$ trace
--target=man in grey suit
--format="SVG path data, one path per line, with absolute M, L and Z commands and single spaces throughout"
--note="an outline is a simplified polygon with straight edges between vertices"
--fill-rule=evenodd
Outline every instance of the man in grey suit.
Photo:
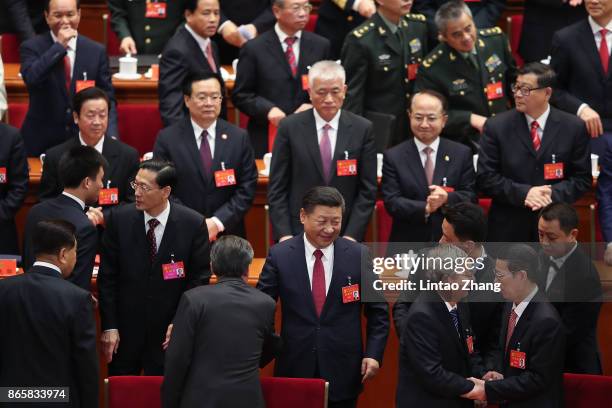
M 254 254 L 251 245 L 245 240 L 236 236 L 226 235 L 218 239 L 211 250 L 211 271 L 219 278 L 216 285 L 198 287 L 184 293 L 179 304 L 166 354 L 164 380 L 162 387 L 162 402 L 164 408 L 180 407 L 185 408 L 242 407 L 261 408 L 265 407 L 259 380 L 259 367 L 268 363 L 280 346 L 280 340 L 273 333 L 275 302 L 270 297 L 247 284 L 248 269 Z

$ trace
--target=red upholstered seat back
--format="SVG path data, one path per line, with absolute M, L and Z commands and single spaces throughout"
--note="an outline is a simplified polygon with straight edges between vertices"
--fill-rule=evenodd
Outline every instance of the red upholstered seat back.
M 612 403 L 612 376 L 585 375 L 583 374 L 572 374 L 566 373 L 564 376 L 564 385 L 565 403 L 566 407 L 577 408 L 593 408 L 610 407 Z
M 18 102 L 10 102 L 8 105 L 9 124 L 20 129 L 22 125 L 28 110 L 28 103 Z
M 319 379 L 285 378 L 267 377 L 261 377 L 261 384 L 267 408 L 324 408 L 327 396 L 326 387 L 326 381 Z
M 312 14 L 309 16 L 309 20 L 305 27 L 305 30 L 310 32 L 314 32 L 316 26 L 318 15 L 316 14 Z
M 20 57 L 19 48 L 20 44 L 18 36 L 15 34 L 10 34 L 6 33 L 1 35 L 1 45 L 2 43 L 1 54 L 3 63 L 20 63 Z
M 108 404 L 108 408 L 161 408 L 161 399 L 160 388 L 163 381 L 163 376 L 117 376 L 107 378 L 108 384 L 106 390 L 106 396 Z
M 162 126 L 158 105 L 153 103 L 145 103 L 141 104 L 119 104 L 117 108 L 119 132 L 122 141 L 136 148 L 141 155 L 152 150 L 158 133 Z

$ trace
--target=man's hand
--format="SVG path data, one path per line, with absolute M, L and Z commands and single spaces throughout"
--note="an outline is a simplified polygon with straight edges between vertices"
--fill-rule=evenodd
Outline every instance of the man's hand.
M 258 34 L 257 29 L 254 24 L 247 24 L 242 27 L 248 31 L 250 35 L 250 39 L 256 38 Z
M 286 115 L 282 110 L 277 107 L 273 107 L 268 113 L 267 117 L 269 122 L 273 124 L 274 126 L 278 127 L 279 121 L 286 117 Z
M 211 242 L 215 240 L 219 232 L 219 230 L 217 224 L 211 219 L 213 218 L 206 218 L 206 223 L 209 235 L 209 241 L 212 241 Z
M 600 136 L 603 132 L 603 126 L 599 114 L 588 106 L 587 106 L 582 109 L 579 116 L 586 124 L 588 132 L 592 138 Z
M 376 11 L 376 7 L 373 0 L 361 0 L 358 7 L 358 13 L 362 16 L 367 19 L 371 17 Z
M 282 236 L 279 240 L 279 243 L 287 240 L 292 238 L 294 236 L 290 235 L 284 235 L 286 236 Z
M 608 244 L 605 251 L 604 256 L 604 261 L 606 264 L 607 265 L 612 266 L 612 245 Z
M 430 194 L 427 198 L 427 204 L 429 209 L 429 213 L 432 213 L 436 211 L 442 206 L 447 203 L 448 199 L 448 193 L 441 186 L 434 185 L 429 186 Z
M 474 383 L 474 388 L 469 392 L 465 394 L 461 395 L 461 397 L 473 400 L 486 401 L 486 394 L 483 380 L 471 377 L 467 379 Z
M 162 346 L 163 350 L 166 350 L 168 347 L 171 337 L 172 330 L 173 328 L 173 324 L 169 324 L 168 328 L 167 329 L 164 342 L 163 341 Z
M 570 6 L 575 7 L 582 5 L 582 0 L 569 0 L 569 2 L 568 2 Z
M 495 371 L 489 371 L 481 378 L 486 381 L 497 380 L 501 380 L 505 377 L 503 375 Z
M 86 214 L 87 216 L 94 226 L 101 225 L 103 226 L 105 221 L 104 220 L 104 215 L 102 211 L 102 207 L 90 207 L 87 212 Z
M 71 27 L 66 25 L 61 27 L 57 35 L 57 39 L 60 44 L 65 48 L 69 47 L 68 46 L 68 42 L 73 38 L 77 36 L 77 31 L 72 28 Z
M 378 373 L 379 367 L 379 363 L 375 359 L 371 358 L 363 358 L 361 368 L 362 379 L 362 383 L 369 379 L 374 377 Z
M 129 36 L 122 39 L 120 45 L 119 50 L 120 48 L 121 53 L 126 54 L 133 54 L 131 55 L 137 54 L 137 51 L 135 42 L 133 38 Z
M 106 361 L 106 363 L 110 363 L 112 361 L 113 355 L 117 353 L 120 341 L 119 331 L 116 329 L 111 329 L 113 330 L 104 331 L 101 336 L 102 351 Z
M 227 21 L 224 25 L 221 34 L 224 40 L 228 43 L 236 47 L 240 48 L 246 41 L 246 40 L 240 33 L 237 26 L 231 21 Z
M 536 211 L 541 209 L 552 203 L 552 191 L 550 185 L 546 185 L 542 186 L 535 186 L 530 189 L 525 200 L 525 206 L 532 209 L 532 211 Z
M 294 113 L 299 113 L 307 110 L 312 108 L 312 106 L 311 104 L 303 103 L 296 109 Z
M 471 114 L 470 119 L 470 124 L 473 128 L 477 129 L 479 133 L 482 133 L 487 117 L 475 114 Z

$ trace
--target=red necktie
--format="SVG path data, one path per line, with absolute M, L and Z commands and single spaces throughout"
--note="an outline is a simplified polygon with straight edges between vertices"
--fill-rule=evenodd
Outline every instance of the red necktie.
M 515 311 L 516 310 L 512 310 L 511 315 L 510 313 L 508 324 L 505 347 L 507 349 L 514 330 L 517 322 L 518 316 Z
M 433 149 L 432 148 L 428 146 L 423 149 L 423 150 L 426 154 L 426 159 L 424 164 L 424 168 L 427 180 L 428 186 L 432 185 L 433 184 L 433 180 L 434 168 L 433 161 L 431 155 L 433 153 Z
M 292 76 L 295 77 L 297 73 L 297 66 L 296 57 L 293 48 L 294 43 L 297 41 L 297 37 L 288 37 L 284 40 L 287 46 L 285 53 L 286 57 L 292 73 Z
M 205 55 L 207 60 L 210 67 L 214 73 L 217 73 L 217 67 L 213 56 L 211 43 L 210 39 L 205 49 Z
M 157 246 L 155 234 L 155 228 L 161 223 L 157 219 L 153 218 L 148 221 L 149 229 L 147 232 L 147 239 L 149 243 L 149 251 L 150 259 L 151 263 L 153 263 L 157 253 Z
M 329 183 L 330 179 L 330 173 L 332 160 L 331 147 L 331 143 L 328 132 L 331 127 L 329 124 L 324 124 L 323 129 L 322 136 L 320 144 L 320 152 L 322 163 L 322 167 L 326 183 Z
M 316 249 L 313 254 L 316 258 L 314 264 L 312 280 L 312 294 L 317 316 L 320 316 L 326 297 L 326 293 L 325 272 L 322 260 L 321 259 L 323 255 L 322 250 Z
M 537 121 L 533 121 L 531 124 L 531 137 L 534 148 L 536 152 L 539 150 L 541 143 L 538 131 L 539 123 L 538 125 Z
M 601 41 L 599 50 L 600 58 L 604 73 L 607 75 L 608 73 L 609 54 L 607 41 L 606 39 L 606 35 L 608 31 L 607 29 L 601 29 L 600 31 L 601 37 Z
M 200 155 L 202 160 L 204 172 L 207 178 L 209 179 L 211 178 L 212 160 L 212 156 L 210 146 L 208 140 L 208 133 L 205 129 L 201 134 Z
M 71 85 L 71 63 L 70 59 L 68 55 L 67 54 L 64 58 L 64 66 L 65 82 L 66 88 L 68 91 L 68 93 L 70 93 Z

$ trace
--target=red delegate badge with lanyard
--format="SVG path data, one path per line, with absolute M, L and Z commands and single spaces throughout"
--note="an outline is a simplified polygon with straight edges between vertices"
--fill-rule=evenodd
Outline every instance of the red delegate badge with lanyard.
M 234 169 L 226 169 L 223 161 L 221 163 L 222 170 L 217 171 L 216 170 L 214 174 L 216 187 L 223 187 L 236 185 L 236 179 Z
M 5 167 L 0 167 L 0 184 L 5 184 L 8 182 L 7 177 L 7 168 Z
M 552 163 L 544 164 L 544 180 L 559 180 L 564 178 L 564 163 L 556 163 L 556 155 L 552 154 Z
M 357 159 L 348 159 L 348 151 L 344 151 L 345 159 L 343 160 L 339 160 L 336 162 L 337 172 L 337 176 L 357 176 Z
M 146 6 L 146 10 L 145 17 L 149 18 L 166 19 L 166 2 L 155 2 L 147 1 Z
M 113 205 L 119 203 L 119 193 L 118 188 L 110 188 L 111 181 L 108 179 L 106 188 L 100 190 L 98 200 L 99 205 Z
M 360 295 L 359 284 L 352 284 L 351 278 L 352 277 L 348 276 L 348 285 L 343 287 L 342 288 L 342 299 L 344 304 L 349 303 L 356 302 L 360 300 Z
M 163 279 L 166 280 L 181 279 L 185 279 L 185 272 L 184 265 L 183 261 L 175 262 L 173 253 L 171 256 L 171 262 L 166 264 L 162 264 Z

